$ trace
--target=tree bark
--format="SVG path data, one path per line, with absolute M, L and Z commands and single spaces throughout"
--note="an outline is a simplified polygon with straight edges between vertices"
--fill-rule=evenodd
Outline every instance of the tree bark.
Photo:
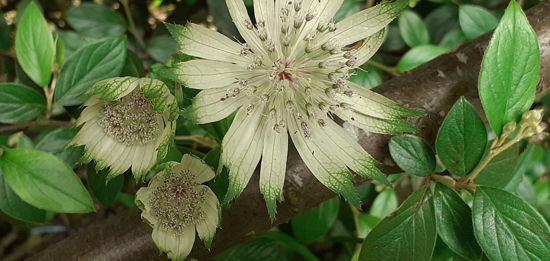
M 482 112 L 477 89 L 477 82 L 483 55 L 490 38 L 490 33 L 463 45 L 453 52 L 444 55 L 402 76 L 382 84 L 376 91 L 408 107 L 418 109 L 428 113 L 425 117 L 410 119 L 419 129 L 418 135 L 430 142 L 434 141 L 443 118 L 459 97 L 464 96 Z M 199 260 L 209 260 L 215 255 L 233 246 L 262 233 L 279 224 L 286 222 L 336 195 L 319 183 L 304 164 L 295 150 L 291 148 L 289 152 L 285 185 L 285 200 L 278 207 L 277 221 L 270 223 L 265 205 L 258 188 L 259 176 L 258 170 L 241 196 L 237 198 L 230 208 L 223 210 L 221 229 L 218 230 L 210 252 L 205 249 L 203 244 L 198 239 L 190 256 Z M 138 210 L 132 209 L 124 213 L 120 213 L 102 223 L 94 224 L 71 235 L 67 238 L 34 255 L 31 260 L 165 260 L 151 240 L 151 229 L 141 221 Z M 541 49 L 541 69 L 538 91 L 550 88 L 550 1 L 545 1 L 527 11 L 529 19 L 538 36 Z M 387 146 L 390 136 L 361 133 L 359 139 L 361 144 L 378 160 L 382 163 L 381 169 L 388 174 L 399 171 L 391 160 Z M 357 179 L 358 185 L 369 181 L 362 179 Z

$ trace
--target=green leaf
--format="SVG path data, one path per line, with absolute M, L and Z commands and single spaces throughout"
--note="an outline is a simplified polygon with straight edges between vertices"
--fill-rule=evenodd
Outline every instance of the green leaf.
M 426 45 L 430 43 L 430 36 L 427 28 L 422 19 L 419 15 L 414 12 L 410 10 L 405 10 L 399 15 L 398 22 L 401 35 L 406 44 L 410 47 L 414 47 L 422 45 Z
M 90 164 L 88 167 L 88 184 L 91 191 L 101 204 L 102 206 L 107 207 L 111 205 L 116 199 L 118 194 L 121 190 L 124 184 L 124 175 L 119 175 L 112 179 L 107 181 L 108 170 L 104 170 L 99 172 L 96 171 L 94 166 Z
M 382 220 L 378 217 L 377 217 L 370 215 L 364 214 L 360 214 L 358 218 L 358 236 L 361 238 L 365 238 L 368 233 Z
M 472 216 L 470 208 L 455 191 L 441 184 L 437 184 L 434 193 L 434 205 L 436 222 L 439 236 L 451 250 L 470 260 L 479 260 L 482 252 L 475 239 L 472 222 Z
M 363 261 L 372 260 L 400 260 L 404 261 L 411 260 L 430 260 L 434 249 L 437 237 L 434 212 L 431 198 L 426 201 L 423 196 L 419 201 L 418 195 L 423 195 L 425 190 L 421 190 L 420 193 L 413 194 L 400 208 L 394 215 L 384 218 L 367 236 L 363 243 L 359 260 Z
M 137 56 L 134 52 L 128 50 L 127 53 L 125 63 L 123 68 L 120 74 L 121 78 L 123 76 L 129 76 L 141 78 L 142 77 L 144 73 L 144 69 L 142 61 Z
M 537 196 L 537 202 L 536 206 L 539 207 L 543 206 L 548 200 L 550 196 L 550 185 L 548 181 L 549 180 L 541 180 L 536 182 L 534 187 L 535 191 L 535 193 Z
M 337 219 L 340 205 L 340 199 L 337 197 L 324 202 L 318 207 L 300 215 L 292 220 L 292 230 L 297 240 L 303 243 L 309 243 L 314 241 L 327 233 Z
M 120 36 L 126 31 L 127 25 L 125 20 L 121 15 L 116 12 L 101 5 L 90 3 L 83 3 L 82 5 L 70 8 L 65 16 L 70 25 L 78 32 L 84 35 L 97 38 L 111 36 Z
M 350 81 L 358 84 L 368 89 L 371 89 L 379 85 L 383 82 L 382 78 L 376 69 L 375 69 L 371 66 L 369 66 L 365 69 L 360 69 L 356 70 L 355 74 L 349 78 Z
M 400 60 L 397 65 L 397 69 L 402 72 L 409 71 L 423 64 L 428 62 L 437 57 L 449 51 L 445 48 L 433 45 L 423 45 L 421 46 L 417 46 L 408 51 Z
M 382 49 L 392 51 L 399 51 L 406 47 L 405 43 L 402 38 L 400 34 L 398 26 L 394 24 L 395 22 L 394 20 L 388 27 L 388 31 L 387 36 L 381 48 Z
M 416 136 L 410 135 L 403 135 L 399 136 L 395 136 L 390 140 L 389 145 L 390 153 L 393 159 L 401 169 L 410 174 L 425 177 L 429 176 L 434 172 L 436 163 L 435 155 L 432 149 L 428 146 L 424 140 Z
M 531 206 L 523 200 L 508 192 L 499 189 L 487 187 L 478 187 L 473 204 L 473 220 L 475 235 L 485 254 L 492 260 L 547 260 L 550 255 L 550 228 L 542 216 Z
M 362 10 L 361 9 L 361 8 L 358 0 L 345 0 L 343 1 L 342 5 L 334 17 L 334 21 L 335 23 L 340 21 L 347 17 L 352 15 Z
M 460 99 L 449 112 L 440 128 L 436 141 L 436 151 L 441 161 L 452 174 L 460 176 L 464 176 L 471 172 L 483 156 L 487 141 L 487 135 L 485 125 L 474 107 L 464 98 Z
M 489 122 L 498 137 L 501 133 L 502 128 L 507 122 L 517 121 L 520 116 L 531 107 L 534 100 L 539 75 L 540 63 L 540 53 L 537 37 L 521 8 L 515 1 L 511 1 L 487 48 L 483 61 L 479 81 L 479 94 Z
M 44 210 L 38 209 L 28 204 L 21 199 L 10 187 L 5 180 L 0 169 L 0 210 L 10 216 L 14 218 L 28 222 L 35 223 L 44 223 L 46 220 L 46 213 Z
M 446 34 L 451 31 L 460 28 L 459 25 L 458 8 L 453 5 L 443 5 L 431 11 L 426 17 L 425 22 L 426 26 L 428 30 L 433 43 L 440 43 Z
M 446 33 L 443 38 L 439 44 L 439 46 L 446 48 L 450 50 L 453 50 L 457 48 L 463 43 L 464 43 L 468 40 L 467 39 L 463 32 L 459 29 L 455 29 Z
M 77 50 L 83 47 L 96 41 L 97 40 L 84 36 L 78 34 L 73 31 L 56 31 L 57 34 L 59 38 L 63 41 L 65 49 L 65 60 L 66 60 L 72 56 Z
M 48 153 L 34 150 L 15 149 L 5 151 L 0 158 L 0 166 L 4 174 L 4 177 L 16 194 L 26 202 L 34 206 L 42 209 L 56 212 L 77 213 L 81 213 L 94 211 L 93 204 L 90 196 L 74 172 L 64 163 L 54 156 Z
M 293 260 L 318 261 L 319 259 L 304 246 L 289 236 L 281 232 L 275 231 L 271 231 L 261 235 L 249 242 L 243 243 L 229 249 L 214 258 L 214 260 L 223 261 L 259 260 L 266 261 L 289 261 Z
M 81 163 L 81 158 L 84 153 L 83 147 L 66 147 L 67 144 L 75 137 L 79 130 L 75 128 L 58 128 L 39 137 L 36 144 L 35 149 L 51 153 L 53 154 L 66 163 L 71 167 L 75 167 L 79 163 Z
M 460 25 L 465 34 L 468 39 L 474 39 L 494 29 L 497 25 L 498 21 L 490 12 L 483 8 L 479 6 L 471 5 L 466 5 L 459 6 L 459 17 Z
M 491 160 L 487 166 L 483 169 L 479 175 L 475 180 L 476 184 L 494 187 L 504 189 L 510 182 L 513 178 L 515 173 L 514 170 L 519 158 L 519 150 L 517 145 L 515 145 L 499 154 Z
M 119 75 L 125 63 L 126 55 L 126 40 L 123 36 L 116 38 L 110 38 L 88 45 L 74 53 L 66 62 L 59 75 L 57 86 L 55 90 L 54 98 L 59 104 L 66 105 L 78 105 L 83 103 L 91 96 L 87 92 L 96 82 Z
M 63 65 L 65 57 L 65 48 L 64 43 L 61 39 L 57 38 L 56 39 L 56 45 L 55 60 L 54 62 L 59 66 L 61 67 Z
M 169 35 L 159 35 L 151 38 L 147 43 L 147 51 L 156 61 L 160 62 L 165 63 L 169 61 L 172 55 L 176 53 L 178 49 L 178 45 L 176 41 Z
M 533 159 L 536 155 L 538 151 L 536 150 L 539 148 L 536 143 L 530 143 L 527 147 L 521 154 L 513 171 L 513 175 L 506 185 L 504 189 L 510 192 L 515 193 L 522 182 L 525 176 L 526 171 L 530 167 L 534 160 Z M 529 180 L 529 184 L 531 183 Z M 539 152 L 542 153 L 542 151 Z
M 18 24 L 15 47 L 18 61 L 25 73 L 36 83 L 40 86 L 46 86 L 49 84 L 55 57 L 55 49 L 53 39 L 48 27 L 47 23 L 38 7 L 35 3 L 31 3 L 27 7 L 21 20 Z
M 2 83 L 0 86 L 0 122 L 5 123 L 16 123 L 29 121 L 35 119 L 43 113 L 46 109 L 46 100 L 38 91 L 30 87 L 23 85 L 11 83 Z
M 386 189 L 379 193 L 373 202 L 369 212 L 370 215 L 377 217 L 381 219 L 391 214 L 398 207 L 398 203 L 397 198 L 395 191 L 390 189 Z

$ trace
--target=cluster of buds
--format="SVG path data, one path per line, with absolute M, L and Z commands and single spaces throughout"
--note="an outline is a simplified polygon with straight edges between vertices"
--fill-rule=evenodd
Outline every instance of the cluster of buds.
M 516 138 L 518 140 L 531 137 L 543 133 L 546 128 L 540 124 L 542 120 L 544 112 L 541 108 L 537 110 L 531 110 L 524 113 L 520 122 L 520 127 L 517 133 Z M 500 138 L 502 142 L 517 130 L 518 126 L 517 122 L 509 122 L 503 127 L 503 131 Z

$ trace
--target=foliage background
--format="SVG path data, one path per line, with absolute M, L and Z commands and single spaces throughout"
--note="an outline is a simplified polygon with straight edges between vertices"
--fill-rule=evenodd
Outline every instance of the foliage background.
M 119 67 L 118 75 L 150 76 L 166 80 L 154 72 L 167 64 L 187 58 L 175 55 L 177 47 L 162 24 L 164 22 L 183 24 L 188 21 L 199 23 L 238 39 L 238 34 L 230 20 L 223 0 L 129 1 L 127 14 L 123 1 L 38 1 L 54 35 L 64 42 L 65 62 L 81 48 L 114 38 L 112 45 L 122 46 L 118 52 L 106 47 L 105 57 Z M 0 144 L 4 146 L 42 150 L 53 154 L 76 169 L 77 174 L 94 196 L 96 214 L 58 214 L 51 212 L 30 215 L 38 219 L 23 221 L 13 218 L 13 213 L 0 213 L 0 260 L 19 260 L 65 237 L 81 227 L 133 207 L 133 196 L 138 187 L 129 175 L 119 178 L 105 186 L 101 175 L 95 175 L 93 166 L 79 166 L 80 151 L 65 150 L 64 146 L 75 134 L 74 130 L 66 128 L 78 114 L 80 110 L 77 102 L 69 100 L 52 112 L 54 121 L 40 122 L 41 110 L 34 118 L 19 120 L 13 124 L 0 125 Z M 329 200 L 317 208 L 296 218 L 288 224 L 281 225 L 249 242 L 239 245 L 220 255 L 219 260 L 349 260 L 357 255 L 357 245 L 380 220 L 395 210 L 411 192 L 422 186 L 423 180 L 412 175 L 398 173 L 391 176 L 395 190 L 375 183 L 359 187 L 364 204 L 362 213 L 338 199 Z M 390 26 L 388 39 L 377 56 L 352 79 L 365 86 L 372 88 L 421 64 L 493 29 L 502 15 L 508 1 L 498 0 L 470 0 L 460 1 L 433 0 L 420 2 L 414 9 L 407 11 Z M 518 170 L 525 175 L 517 194 L 541 212 L 550 221 L 550 189 L 548 170 L 550 166 L 550 153 L 545 139 L 535 139 L 526 144 L 521 144 L 502 156 L 490 170 L 501 175 L 515 175 Z M 16 1 L 0 0 L 0 82 L 16 82 L 43 91 L 23 71 L 15 61 L 14 42 L 15 27 L 30 0 Z M 217 147 L 229 123 L 225 122 L 200 126 L 190 125 L 183 119 L 179 119 L 176 147 L 171 148 L 169 159 L 179 159 L 183 153 L 191 152 L 207 158 L 213 165 L 216 161 Z M 375 1 L 346 0 L 344 7 L 337 15 L 337 19 L 358 11 Z M 439 238 L 432 260 L 460 260 Z M 211 184 L 222 196 L 225 181 L 222 176 Z M 188 104 L 196 91 L 184 89 L 184 106 Z M 550 106 L 550 99 L 542 96 L 537 99 L 537 107 Z M 524 9 L 534 5 L 538 1 L 524 1 Z M 174 92 L 178 86 L 168 82 Z M 8 185 L 0 182 L 0 187 Z

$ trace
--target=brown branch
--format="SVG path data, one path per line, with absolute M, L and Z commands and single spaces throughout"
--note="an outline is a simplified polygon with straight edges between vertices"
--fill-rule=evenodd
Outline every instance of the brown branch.
M 5 126 L 0 126 L 0 134 L 5 133 L 9 133 L 25 129 L 35 127 L 46 126 L 50 126 L 65 127 L 70 126 L 74 123 L 69 121 L 47 120 L 40 120 L 36 121 L 28 122 L 23 123 L 13 124 Z
M 434 140 L 439 126 L 445 114 L 460 96 L 464 96 L 481 109 L 477 92 L 477 81 L 483 53 L 491 35 L 486 35 L 462 46 L 454 52 L 444 55 L 413 71 L 383 84 L 375 90 L 409 107 L 419 109 L 428 113 L 426 117 L 411 120 L 419 127 L 419 135 L 430 141 Z M 265 231 L 276 225 L 287 222 L 297 215 L 317 206 L 322 202 L 335 196 L 315 179 L 299 157 L 295 149 L 291 148 L 289 152 L 285 185 L 285 201 L 279 205 L 277 219 L 273 224 L 269 220 L 265 204 L 258 187 L 259 175 L 256 173 L 243 193 L 229 209 L 224 209 L 221 228 L 217 232 L 212 248 L 209 253 L 198 239 L 190 256 L 199 260 L 210 260 L 212 256 Z M 31 260 L 147 260 L 164 259 L 151 240 L 151 229 L 140 220 L 138 211 L 133 209 L 123 213 L 121 213 L 102 223 L 95 224 L 83 229 L 32 257 Z M 542 50 L 541 85 L 550 86 L 550 8 L 550 1 L 545 1 L 527 12 L 531 22 L 538 36 Z M 361 134 L 360 143 L 377 159 L 385 165 L 380 167 L 389 174 L 398 171 L 392 162 L 387 147 L 389 136 Z M 357 185 L 368 181 L 358 179 Z

